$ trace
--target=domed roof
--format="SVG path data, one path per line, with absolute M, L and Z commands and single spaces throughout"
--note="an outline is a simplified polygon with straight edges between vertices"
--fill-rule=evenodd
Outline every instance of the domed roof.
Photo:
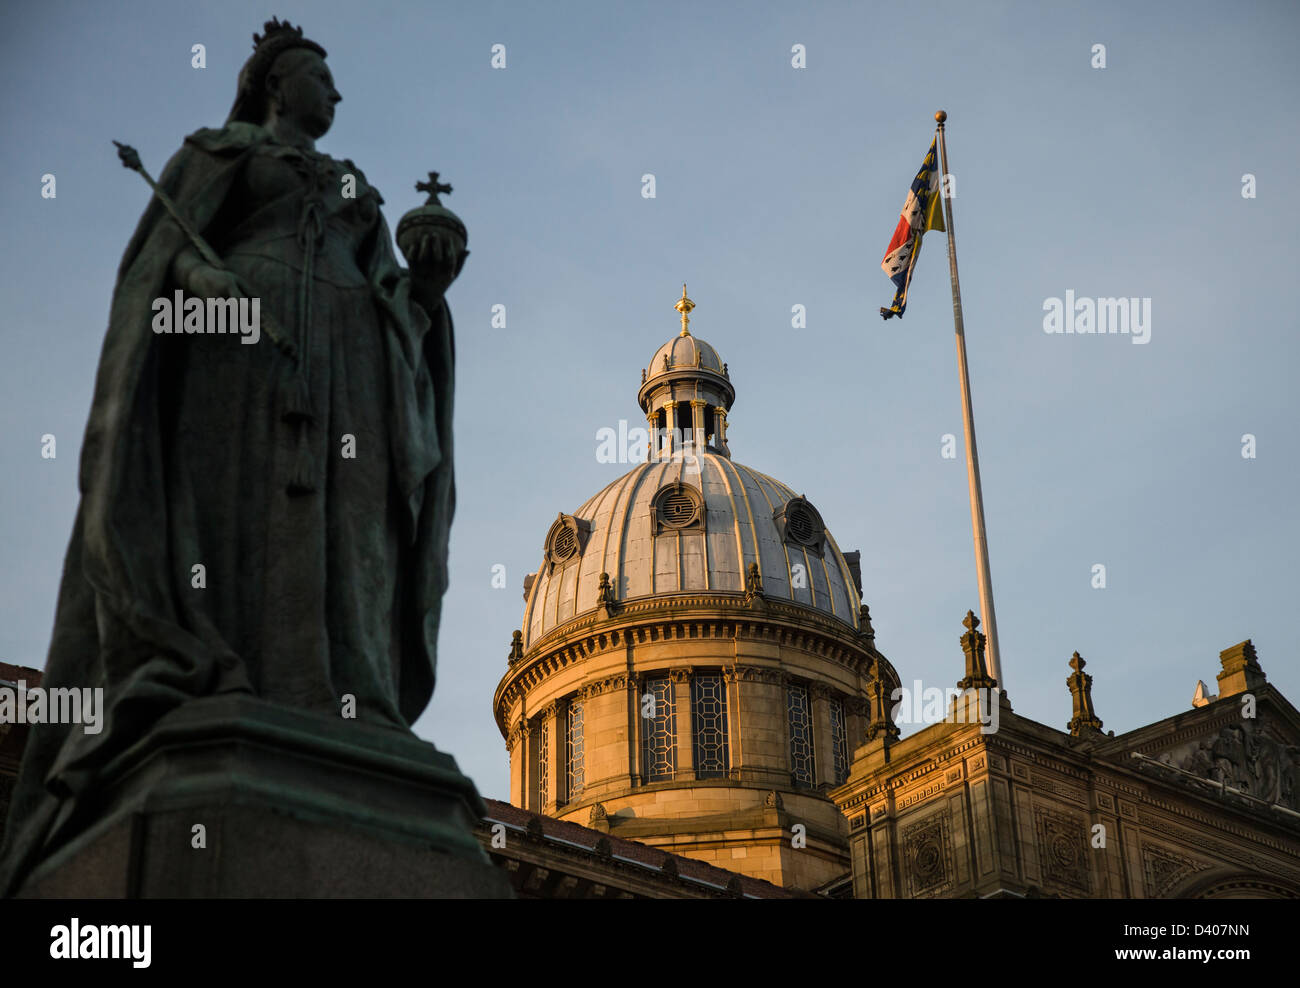
M 620 603 L 644 597 L 705 592 L 744 594 L 751 564 L 757 564 L 764 598 L 792 601 L 834 618 L 855 631 L 859 629 L 860 579 L 822 522 L 814 506 L 787 485 L 715 452 L 687 453 L 640 464 L 585 502 L 571 515 L 560 515 L 547 535 L 543 565 L 529 583 L 523 631 L 525 649 L 564 623 L 600 606 L 602 573 L 607 573 L 613 598 Z
M 706 342 L 692 335 L 679 335 L 661 346 L 654 354 L 647 369 L 647 382 L 672 370 L 685 369 L 703 369 L 712 371 L 720 375 L 724 373 L 723 364 L 715 348 Z
M 668 440 L 669 451 L 675 451 L 688 439 L 696 445 L 729 455 L 725 437 L 725 416 L 735 400 L 735 391 L 730 381 L 727 367 L 714 347 L 692 335 L 689 329 L 689 314 L 697 305 L 687 296 L 684 284 L 682 295 L 673 307 L 681 317 L 681 332 L 657 349 L 648 366 L 642 370 L 638 403 L 647 416 L 648 426 L 667 435 L 675 430 L 681 434 L 679 442 Z

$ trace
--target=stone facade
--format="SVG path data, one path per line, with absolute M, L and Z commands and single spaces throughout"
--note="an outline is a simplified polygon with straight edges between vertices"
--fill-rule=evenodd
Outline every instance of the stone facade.
M 1300 897 L 1300 713 L 1267 682 L 1249 642 L 1224 651 L 1219 697 L 1199 697 L 1194 708 L 1121 735 L 1103 734 L 1089 697 L 1076 697 L 1076 717 L 1085 721 L 1071 734 L 1017 715 L 1002 694 L 996 732 L 986 733 L 967 707 L 965 723 L 942 722 L 888 745 L 886 732 L 857 746 L 849 780 L 831 791 L 849 852 L 841 873 L 819 885 L 798 867 L 799 855 L 819 854 L 813 827 L 805 849 L 791 847 L 791 827 L 803 819 L 788 790 L 761 791 L 722 780 L 666 785 L 652 792 L 746 799 L 734 809 L 714 804 L 714 848 L 697 815 L 682 819 L 686 857 L 663 834 L 664 818 L 611 814 L 611 803 L 590 799 L 550 816 L 492 799 L 475 831 L 480 844 L 522 898 L 786 898 L 793 897 L 924 898 L 979 897 L 1153 898 Z M 2 725 L 0 729 L 0 795 L 13 783 L 27 731 L 24 725 Z M 0 680 L 40 686 L 40 671 L 3 665 Z M 738 866 L 750 858 L 772 861 L 770 882 Z
M 511 756 L 511 801 L 516 807 L 587 825 L 595 815 L 608 832 L 788 887 L 816 888 L 849 870 L 845 820 L 825 794 L 835 782 L 831 706 L 842 711 L 844 756 L 867 737 L 868 689 L 879 669 L 896 684 L 894 671 L 866 640 L 791 608 L 717 597 L 639 607 L 584 634 L 576 627 L 557 638 L 557 646 L 517 662 L 497 690 L 496 705 Z M 720 775 L 705 778 L 694 763 L 697 707 L 692 689 L 702 675 L 725 690 L 727 766 Z M 664 684 L 673 708 L 673 768 L 662 777 L 652 778 L 645 768 L 646 735 L 654 721 L 642 715 L 653 683 Z M 806 690 L 811 716 L 812 778 L 799 785 L 792 779 L 787 690 Z M 567 792 L 567 722 L 576 704 L 582 706 L 583 784 L 579 792 Z
M 517 897 L 527 899 L 592 898 L 629 899 L 644 898 L 768 899 L 811 898 L 811 894 L 798 892 L 608 834 L 604 829 L 586 827 L 533 814 L 497 800 L 486 800 L 488 812 L 477 828 L 478 839 L 495 864 L 508 876 Z
M 935 723 L 900 742 L 874 741 L 857 749 L 850 779 L 831 794 L 849 822 L 855 898 L 1009 897 L 1140 898 L 1300 897 L 1300 713 L 1265 680 L 1249 641 L 1222 652 L 1221 695 L 1190 710 L 1120 735 L 1102 733 L 1077 652 L 1067 682 L 1076 700 L 1068 734 L 1015 714 L 1002 693 L 996 731 L 986 733 L 976 717 Z

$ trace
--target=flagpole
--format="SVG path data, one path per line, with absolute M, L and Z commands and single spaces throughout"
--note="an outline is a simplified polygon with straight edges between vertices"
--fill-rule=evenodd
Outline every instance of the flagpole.
M 939 192 L 944 204 L 957 350 L 962 398 L 971 510 L 980 604 L 987 644 L 986 653 L 989 673 L 1003 690 L 1007 687 L 1001 673 L 996 621 L 993 598 L 970 387 L 956 254 L 951 199 L 945 195 L 943 182 L 949 174 L 945 138 L 946 111 L 936 112 L 942 178 Z

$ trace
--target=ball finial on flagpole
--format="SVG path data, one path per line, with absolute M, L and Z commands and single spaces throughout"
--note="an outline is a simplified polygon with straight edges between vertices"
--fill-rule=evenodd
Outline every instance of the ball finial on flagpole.
M 942 125 L 946 120 L 947 116 L 946 111 L 941 110 L 936 112 L 935 117 L 938 124 Z

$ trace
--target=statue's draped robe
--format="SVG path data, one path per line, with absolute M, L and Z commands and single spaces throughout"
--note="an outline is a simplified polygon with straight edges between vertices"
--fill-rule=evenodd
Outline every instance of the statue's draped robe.
M 14 798 L 0 866 L 0 892 L 13 895 L 33 865 L 81 829 L 97 808 L 96 776 L 166 713 L 193 698 L 237 691 L 339 717 L 344 694 L 352 694 L 358 720 L 404 728 L 420 714 L 431 695 L 454 495 L 451 438 L 454 343 L 446 305 L 429 314 L 411 299 L 410 276 L 397 265 L 377 193 L 351 163 L 277 144 L 263 128 L 238 122 L 190 135 L 158 182 L 284 333 L 298 340 L 313 417 L 302 449 L 296 428 L 282 420 L 294 389 L 295 362 L 274 346 L 265 329 L 255 346 L 230 335 L 154 334 L 153 300 L 173 297 L 172 263 L 190 241 L 155 197 L 146 211 L 121 263 L 81 458 L 81 501 L 66 559 L 44 687 L 104 687 L 106 712 L 102 734 L 86 734 L 81 725 L 33 725 Z M 305 462 L 317 491 L 290 497 L 290 477 Z M 344 198 L 346 174 L 355 178 L 355 197 Z M 303 291 L 309 249 L 312 281 Z

